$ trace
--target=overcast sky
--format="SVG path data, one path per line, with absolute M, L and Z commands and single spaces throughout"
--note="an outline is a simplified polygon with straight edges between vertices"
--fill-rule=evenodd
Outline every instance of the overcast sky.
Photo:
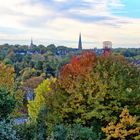
M 42 44 L 47 45 L 53 43 L 57 45 L 65 45 L 71 47 L 77 47 L 79 33 L 81 32 L 82 35 L 83 47 L 86 48 L 102 47 L 102 42 L 106 40 L 112 41 L 114 47 L 140 47 L 140 0 L 0 0 L 0 44 L 6 43 L 13 44 L 29 44 L 32 37 L 35 44 Z

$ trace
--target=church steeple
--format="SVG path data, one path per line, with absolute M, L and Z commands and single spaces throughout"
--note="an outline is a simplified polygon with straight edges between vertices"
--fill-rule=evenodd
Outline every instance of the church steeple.
M 33 41 L 31 37 L 31 46 L 33 43 Z
M 32 38 L 31 37 L 31 42 L 29 48 L 30 49 L 32 49 L 34 45 L 33 42 Z
M 82 44 L 81 33 L 79 34 L 79 38 L 78 49 L 81 50 L 82 50 Z

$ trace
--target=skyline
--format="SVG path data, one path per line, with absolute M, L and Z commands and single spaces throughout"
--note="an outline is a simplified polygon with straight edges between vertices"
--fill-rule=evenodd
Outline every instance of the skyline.
M 99 0 L 81 0 L 64 0 L 12 0 L 6 0 L 0 3 L 0 14 L 1 18 L 0 27 L 0 44 L 8 43 L 11 44 L 30 44 L 30 38 L 32 37 L 35 44 L 39 44 L 48 45 L 50 44 L 63 45 L 70 47 L 77 47 L 78 43 L 79 33 L 81 32 L 82 36 L 83 48 L 87 48 L 102 47 L 102 41 L 108 40 L 113 42 L 113 47 L 140 47 L 140 5 L 140 0 L 134 0 L 133 1 L 127 0 Z

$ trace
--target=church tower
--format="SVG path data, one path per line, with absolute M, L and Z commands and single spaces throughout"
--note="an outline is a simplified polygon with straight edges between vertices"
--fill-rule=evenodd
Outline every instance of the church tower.
M 79 38 L 78 49 L 81 50 L 82 50 L 82 44 L 81 33 L 79 34 Z
M 31 37 L 31 42 L 29 46 L 29 49 L 32 49 L 34 46 L 32 38 Z

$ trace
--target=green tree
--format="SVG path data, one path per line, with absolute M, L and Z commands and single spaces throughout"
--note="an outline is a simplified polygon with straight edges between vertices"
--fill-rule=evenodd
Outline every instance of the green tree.
M 49 51 L 53 53 L 54 55 L 56 52 L 56 46 L 53 44 L 51 44 L 47 46 L 47 51 Z
M 65 126 L 62 124 L 58 125 L 56 125 L 53 133 L 52 137 L 57 140 L 94 140 L 94 131 L 93 133 L 92 128 L 84 127 L 82 125 L 76 124 L 69 126 Z
M 15 104 L 16 102 L 14 97 L 14 93 L 10 93 L 12 92 L 4 87 L 0 87 L 0 117 L 1 119 L 6 118 L 9 116 L 9 115 L 13 110 L 15 106 Z
M 17 137 L 21 140 L 37 140 L 36 134 L 37 136 L 36 128 L 37 130 L 36 125 L 35 123 L 23 123 L 25 124 L 16 125 L 15 128 L 17 132 Z
M 11 66 L 12 62 L 9 58 L 5 58 L 4 61 L 5 64 L 10 64 Z
M 17 133 L 15 129 L 14 130 L 14 126 L 12 122 L 8 122 L 4 120 L 2 121 L 0 121 L 0 139 L 3 140 L 19 140 L 17 137 Z

